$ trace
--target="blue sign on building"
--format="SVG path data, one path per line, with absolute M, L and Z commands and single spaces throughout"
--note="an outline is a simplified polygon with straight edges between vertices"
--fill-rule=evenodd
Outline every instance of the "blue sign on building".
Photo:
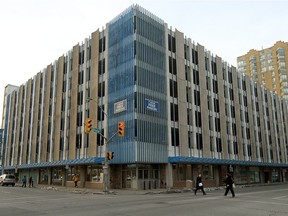
M 145 98 L 145 105 L 146 109 L 151 110 L 149 111 L 159 112 L 159 102 L 148 99 Z

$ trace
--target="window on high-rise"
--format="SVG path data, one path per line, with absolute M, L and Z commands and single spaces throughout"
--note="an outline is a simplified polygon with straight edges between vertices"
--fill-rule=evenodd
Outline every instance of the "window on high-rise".
M 262 67 L 261 70 L 262 73 L 266 72 L 266 67 Z
M 194 98 L 195 104 L 196 106 L 200 106 L 200 92 L 196 90 L 194 90 Z
M 174 37 L 169 34 L 168 37 L 168 47 L 169 51 L 176 52 L 176 44 L 175 37 Z
M 287 75 L 281 75 L 280 78 L 281 79 L 284 81 L 288 80 L 287 79 Z
M 172 80 L 170 80 L 170 96 L 177 98 L 178 97 L 177 82 Z
M 214 78 L 212 84 L 213 82 L 213 92 L 217 94 L 218 92 L 218 84 L 217 80 L 214 80 Z
M 219 108 L 219 100 L 215 98 L 214 99 L 214 111 L 218 113 L 219 113 L 220 109 Z
M 205 70 L 208 71 L 209 69 L 209 62 L 208 64 L 209 60 L 206 56 L 205 58 Z
M 173 58 L 172 60 L 172 57 L 169 57 L 169 73 L 173 74 L 174 75 L 178 74 L 177 73 L 176 59 Z
M 170 103 L 170 117 L 171 121 L 178 121 L 179 119 L 178 115 L 179 117 L 178 110 L 178 105 L 176 104 Z
M 103 52 L 104 50 L 105 52 L 105 37 L 104 37 L 100 39 L 99 42 L 99 53 Z
M 285 67 L 286 65 L 284 61 L 280 61 L 279 64 L 280 67 Z
M 171 128 L 171 136 L 172 146 L 179 146 L 179 129 L 177 128 Z
M 197 149 L 200 149 L 198 150 L 203 149 L 203 147 L 202 134 L 198 133 L 196 133 L 196 141 Z
M 198 71 L 194 69 L 193 70 L 193 82 L 195 85 L 199 85 L 199 71 Z
M 222 147 L 221 138 L 216 137 L 216 142 L 217 152 L 222 152 Z
M 215 130 L 216 132 L 220 132 L 221 130 L 220 123 L 220 119 L 216 117 L 215 118 Z
M 228 77 L 229 83 L 231 83 L 232 85 L 233 81 L 232 76 L 232 72 L 230 70 L 228 73 Z
M 192 63 L 198 65 L 198 52 L 196 50 L 192 49 Z
M 195 111 L 195 121 L 196 127 L 201 127 L 202 125 L 201 116 L 201 112 Z

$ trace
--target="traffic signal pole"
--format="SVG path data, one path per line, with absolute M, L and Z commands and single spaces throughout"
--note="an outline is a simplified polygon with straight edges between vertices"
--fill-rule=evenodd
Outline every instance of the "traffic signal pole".
M 110 193 L 109 192 L 108 188 L 108 184 L 109 180 L 108 182 L 109 167 L 107 155 L 108 151 L 108 144 L 117 133 L 118 135 L 118 131 L 115 133 L 108 139 L 103 135 L 99 133 L 104 139 L 105 141 L 104 145 L 105 144 L 104 161 L 103 171 L 104 177 L 104 191 L 102 191 L 106 194 Z
M 114 133 L 111 137 L 107 139 L 101 132 L 99 129 L 95 130 L 94 130 L 95 128 L 91 128 L 92 125 L 91 122 L 92 121 L 88 122 L 88 119 L 91 120 L 88 117 L 87 122 L 90 126 L 90 128 L 89 133 L 91 129 L 93 129 L 93 131 L 97 133 L 102 137 L 104 138 L 104 160 L 103 171 L 103 175 L 104 179 L 103 180 L 104 184 L 104 188 L 103 192 L 106 194 L 110 193 L 109 192 L 108 187 L 109 180 L 108 177 L 109 171 L 109 167 L 107 155 L 108 151 L 108 145 L 107 145 L 111 140 L 112 142 L 112 138 L 118 134 L 119 136 L 119 129 L 116 130 L 118 131 Z M 108 118 L 108 114 L 103 110 L 101 106 L 100 107 L 97 100 L 91 98 L 87 98 L 88 103 L 91 100 L 95 102 L 101 111 L 101 113 L 102 111 L 107 118 Z M 123 122 L 122 121 L 123 125 L 123 137 L 124 135 L 124 127 L 125 123 Z M 118 125 L 119 127 L 119 122 Z M 88 128 L 87 129 L 88 131 Z

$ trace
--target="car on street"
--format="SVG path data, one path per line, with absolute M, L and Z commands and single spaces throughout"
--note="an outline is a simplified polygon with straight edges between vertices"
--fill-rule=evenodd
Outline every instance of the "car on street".
M 15 175 L 11 174 L 4 174 L 0 176 L 0 185 L 5 186 L 3 185 L 8 185 L 6 186 L 10 185 L 15 186 L 16 180 L 16 179 Z

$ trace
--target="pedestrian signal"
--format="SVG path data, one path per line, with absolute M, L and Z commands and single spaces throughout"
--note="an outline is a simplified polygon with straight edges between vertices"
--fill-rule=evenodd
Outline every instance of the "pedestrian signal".
M 108 160 L 112 160 L 114 157 L 114 152 L 107 152 L 107 158 Z

